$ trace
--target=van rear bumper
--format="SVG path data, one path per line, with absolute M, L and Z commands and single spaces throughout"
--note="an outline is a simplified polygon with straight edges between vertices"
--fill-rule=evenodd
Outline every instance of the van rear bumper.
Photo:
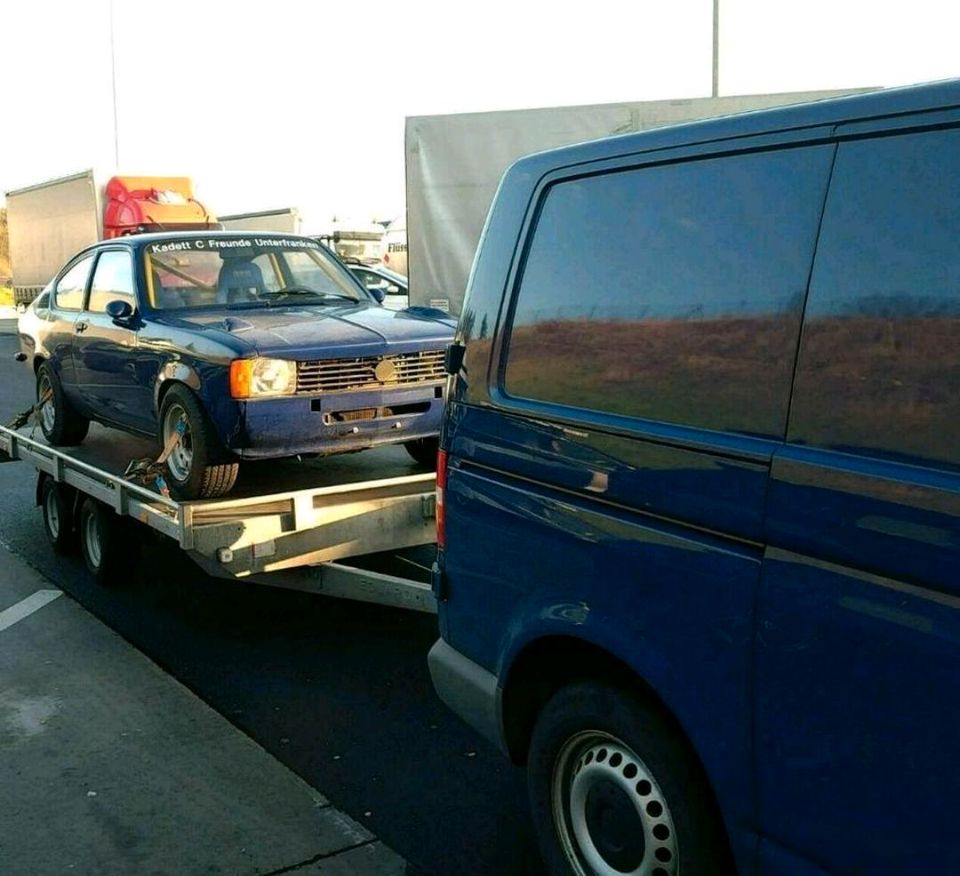
M 428 655 L 428 662 L 433 684 L 441 700 L 471 726 L 506 753 L 502 730 L 501 713 L 501 693 L 496 676 L 474 662 L 441 639 L 434 644 Z

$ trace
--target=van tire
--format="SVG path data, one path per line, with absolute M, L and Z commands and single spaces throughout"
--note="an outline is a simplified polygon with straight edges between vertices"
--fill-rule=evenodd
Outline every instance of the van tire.
M 735 872 L 729 847 L 712 794 L 703 771 L 678 727 L 657 707 L 612 684 L 597 681 L 572 683 L 556 692 L 543 707 L 533 728 L 527 766 L 528 789 L 537 837 L 545 863 L 551 876 L 593 876 L 597 873 L 633 872 L 644 862 L 656 876 L 732 876 Z
M 73 408 L 64 395 L 61 383 L 52 366 L 47 362 L 43 362 L 38 368 L 36 380 L 36 397 L 38 403 L 49 388 L 52 398 L 42 407 L 38 407 L 36 415 L 46 440 L 53 446 L 74 446 L 82 443 L 89 429 L 89 420 L 79 415 Z
M 239 471 L 239 463 L 221 461 L 223 452 L 219 447 L 215 432 L 197 398 L 186 386 L 177 385 L 170 388 L 163 397 L 160 414 L 160 442 L 164 444 L 176 420 L 183 416 L 186 421 L 189 444 L 189 459 L 175 449 L 167 459 L 167 479 L 171 492 L 178 498 L 186 500 L 224 496 L 234 487 Z
M 88 497 L 82 503 L 79 516 L 79 536 L 82 555 L 88 570 L 101 585 L 114 588 L 123 586 L 128 583 L 134 572 L 132 561 L 135 536 L 132 523 L 127 519 L 119 516 L 114 511 L 95 499 Z
M 412 440 L 405 442 L 404 446 L 410 456 L 421 466 L 434 469 L 436 465 L 437 455 L 439 447 L 439 439 L 435 437 Z

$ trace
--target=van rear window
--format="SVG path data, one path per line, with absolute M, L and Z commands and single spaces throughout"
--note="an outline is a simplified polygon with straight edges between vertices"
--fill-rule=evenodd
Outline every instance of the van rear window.
M 550 188 L 542 203 L 517 291 L 504 374 L 504 389 L 512 396 L 594 411 L 764 436 L 783 437 L 803 302 L 834 147 L 813 146 L 626 170 L 558 183 Z
M 789 432 L 790 441 L 897 458 L 928 460 L 960 465 L 960 162 L 960 129 L 857 140 L 840 144 L 812 278 Z

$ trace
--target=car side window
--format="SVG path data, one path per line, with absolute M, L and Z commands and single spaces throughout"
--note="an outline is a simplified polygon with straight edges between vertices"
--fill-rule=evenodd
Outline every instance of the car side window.
M 56 285 L 54 295 L 56 307 L 65 310 L 78 311 L 82 309 L 85 290 L 89 273 L 94 256 L 89 255 L 74 264 L 60 279 Z
M 372 272 L 357 268 L 351 268 L 352 271 L 367 288 L 376 287 L 382 282 L 382 278 Z
M 136 298 L 134 289 L 133 264 L 131 254 L 126 251 L 107 251 L 100 254 L 95 269 L 87 309 L 96 313 L 105 313 L 107 304 L 115 300 L 127 300 L 132 308 L 136 308 Z
M 960 129 L 950 129 L 844 142 L 839 147 L 810 287 L 788 437 L 793 442 L 874 455 L 960 464 L 960 242 Z
M 824 145 L 697 160 L 608 173 L 553 184 L 542 203 L 519 283 L 507 347 L 503 385 L 509 396 L 593 411 L 769 437 L 783 438 L 805 291 L 834 148 Z

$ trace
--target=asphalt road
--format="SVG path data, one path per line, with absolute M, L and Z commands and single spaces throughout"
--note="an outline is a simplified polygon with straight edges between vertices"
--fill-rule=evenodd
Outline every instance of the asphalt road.
M 237 582 L 224 582 L 206 576 L 166 540 L 145 539 L 128 587 L 107 591 L 92 580 L 78 557 L 58 558 L 47 548 L 39 509 L 34 507 L 35 471 L 24 463 L 0 465 L 0 540 L 189 688 L 428 876 L 534 876 L 541 873 L 528 815 L 523 774 L 445 708 L 432 691 L 425 657 L 437 634 L 435 617 Z M 17 341 L 9 324 L 0 324 L 0 423 L 33 402 L 33 381 L 28 367 L 13 361 Z

